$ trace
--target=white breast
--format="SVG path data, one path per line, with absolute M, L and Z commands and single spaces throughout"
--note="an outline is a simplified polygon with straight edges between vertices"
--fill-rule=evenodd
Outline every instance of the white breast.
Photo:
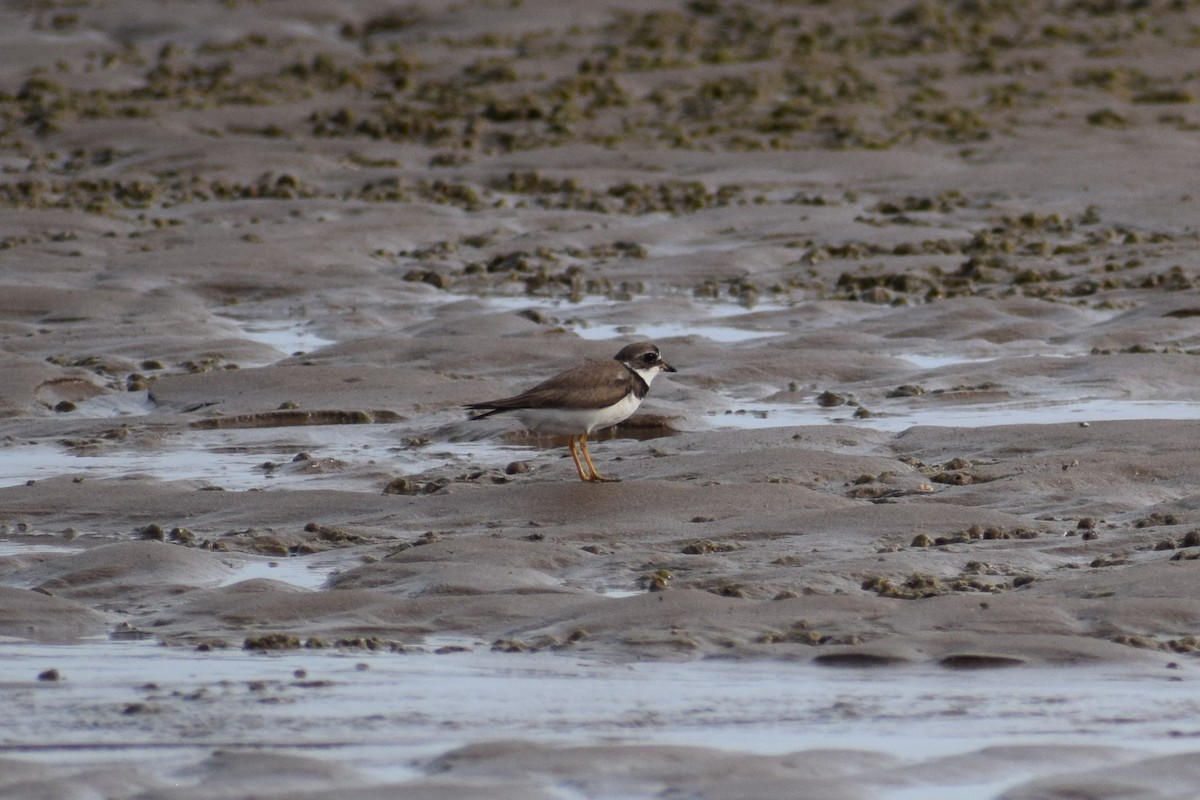
M 511 412 L 513 416 L 517 417 L 527 429 L 534 432 L 573 435 L 577 435 L 612 426 L 630 417 L 641 404 L 641 400 L 631 393 L 617 403 L 607 407 L 598 409 L 521 409 Z

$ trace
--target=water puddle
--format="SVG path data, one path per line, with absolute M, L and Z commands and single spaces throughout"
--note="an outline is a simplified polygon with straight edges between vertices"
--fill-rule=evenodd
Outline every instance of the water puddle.
M 242 337 L 277 350 L 283 356 L 300 355 L 314 351 L 335 342 L 311 331 L 312 322 L 304 320 L 268 320 L 246 319 L 223 314 L 217 316 L 234 324 Z
M 72 414 L 79 416 L 98 419 L 143 416 L 153 413 L 157 406 L 150 398 L 148 390 L 136 392 L 115 392 L 98 395 L 78 403 Z
M 792 406 L 754 402 L 734 402 L 725 412 L 710 412 L 706 419 L 715 427 L 725 429 L 750 429 L 837 424 L 853 425 L 891 432 L 900 432 L 915 426 L 972 427 L 1029 424 L 1087 423 L 1106 421 L 1159 420 L 1200 420 L 1200 402 L 1172 401 L 1144 401 L 1113 399 L 1088 399 L 1062 402 L 1036 400 L 999 404 L 946 406 L 928 409 L 877 410 L 871 417 L 854 417 L 855 407 L 843 406 L 828 409 L 815 406 Z
M 423 446 L 405 446 L 395 426 L 365 424 L 359 425 L 313 425 L 276 428 L 187 429 L 162 434 L 150 443 L 112 443 L 77 449 L 52 441 L 0 445 L 0 488 L 63 476 L 91 479 L 146 477 L 167 481 L 196 481 L 233 491 L 272 489 L 363 489 L 365 484 L 377 491 L 391 477 L 414 475 L 436 469 L 501 469 L 511 462 L 531 458 L 539 447 L 558 447 L 561 442 L 522 438 L 518 444 L 505 441 L 436 442 Z M 1200 420 L 1200 402 L 1097 399 L 1058 402 L 1039 400 L 980 405 L 946 405 L 922 409 L 919 398 L 896 402 L 893 408 L 876 408 L 871 417 L 855 418 L 853 405 L 824 409 L 811 400 L 797 405 L 732 400 L 725 412 L 710 411 L 702 420 L 716 429 L 752 429 L 839 424 L 864 427 L 898 433 L 914 426 L 977 427 L 1023 424 L 1087 423 L 1114 420 Z
M 1087 352 L 1044 352 L 1013 355 L 1008 353 L 977 357 L 968 357 L 952 354 L 919 354 L 911 353 L 895 354 L 893 357 L 903 360 L 922 370 L 934 370 L 966 364 L 980 364 L 994 362 L 1002 359 L 1049 358 L 1072 358 L 1086 356 Z
M 285 583 L 301 588 L 313 590 L 321 589 L 333 573 L 348 566 L 345 554 L 341 553 L 332 554 L 316 554 L 292 557 L 262 558 L 250 557 L 235 566 L 235 572 L 218 585 L 225 586 L 253 579 L 268 579 Z
M 582 654 L 494 654 L 481 642 L 438 648 L 435 641 L 404 653 L 293 651 L 263 656 L 240 651 L 195 652 L 157 646 L 144 640 L 66 645 L 0 644 L 0 694 L 8 711 L 0 754 L 52 762 L 137 763 L 170 781 L 185 764 L 201 762 L 215 749 L 267 749 L 335 760 L 384 782 L 416 778 L 421 763 L 457 746 L 496 739 L 527 740 L 548 745 L 623 744 L 692 745 L 764 755 L 829 748 L 868 749 L 916 762 L 1003 745 L 1109 745 L 1161 754 L 1194 750 L 1194 740 L 1179 731 L 1193 729 L 1200 702 L 1189 675 L 1156 667 L 1029 667 L 956 673 L 927 666 L 865 670 L 776 661 L 611 664 Z M 998 774 L 957 775 L 943 771 L 925 788 L 983 798 L 1028 778 L 1017 764 Z M 910 771 L 904 781 L 878 787 L 875 797 L 891 800 L 956 796 L 918 792 Z M 35 680 L 38 674 L 53 667 L 62 678 L 50 686 Z M 130 714 L 130 707 L 156 712 Z
M 144 476 L 169 481 L 201 481 L 230 490 L 361 487 L 364 479 L 377 484 L 381 474 L 410 475 L 454 463 L 499 468 L 529 453 L 529 449 L 485 442 L 437 443 L 422 447 L 402 447 L 394 428 L 375 425 L 322 425 L 302 427 L 216 430 L 188 430 L 162 436 L 154 445 L 100 447 L 94 450 L 75 450 L 52 441 L 0 446 L 0 488 L 66 475 L 92 479 Z
M 227 586 L 253 579 L 268 579 L 311 590 L 321 589 L 333 574 L 355 564 L 347 560 L 345 553 L 335 551 L 300 556 L 261 557 L 247 554 L 230 554 L 228 563 L 234 571 L 216 586 Z M 0 537 L 0 557 L 50 555 L 70 555 L 80 553 L 88 545 L 68 541 L 54 540 L 48 535 L 17 538 Z M 39 543 L 38 538 L 48 539 L 54 543 Z
M 375 424 L 280 424 L 259 428 L 188 429 L 162 435 L 149 444 L 145 440 L 74 449 L 45 440 L 27 444 L 0 444 L 0 487 L 65 475 L 93 478 L 151 477 L 163 480 L 201 481 L 230 490 L 281 488 L 362 488 L 365 480 L 377 485 L 384 475 L 412 475 L 448 465 L 497 468 L 529 456 L 540 443 L 437 443 L 422 447 L 403 446 L 395 425 Z M 1200 420 L 1200 402 L 1085 398 L 1081 399 L 1046 398 L 994 403 L 935 404 L 918 397 L 885 401 L 871 409 L 872 416 L 855 418 L 856 406 L 821 408 L 809 397 L 796 404 L 730 400 L 725 408 L 704 413 L 705 424 L 722 430 L 841 424 L 898 433 L 914 426 L 970 427 L 1120 420 Z M 766 302 L 750 308 L 733 301 L 701 300 L 679 294 L 656 298 L 637 297 L 625 302 L 589 295 L 577 300 L 531 296 L 469 297 L 501 312 L 533 310 L 550 315 L 585 339 L 596 340 L 642 336 L 653 339 L 698 335 L 722 343 L 748 342 L 782 335 L 784 331 L 757 329 L 751 315 L 787 311 L 788 305 Z M 333 342 L 312 332 L 312 322 L 303 320 L 250 320 L 224 315 L 247 338 L 274 348 L 282 355 L 310 351 Z M 80 417 L 117 420 L 152 415 L 156 408 L 147 391 L 104 394 L 78 402 L 76 412 Z M 1055 352 L 1011 354 L 975 350 L 973 355 L 903 352 L 893 355 L 920 370 L 932 371 L 1011 358 L 1074 357 L 1081 353 Z M 637 306 L 631 317 L 656 319 L 653 323 L 613 323 L 625 306 Z
M 28 555 L 59 555 L 76 553 L 83 548 L 63 543 L 55 544 L 44 544 L 30 541 L 28 538 L 17 540 L 0 537 L 0 557 Z
M 733 343 L 773 337 L 782 335 L 783 331 L 763 331 L 749 330 L 728 326 L 721 326 L 680 322 L 676 323 L 606 325 L 602 324 L 592 324 L 574 330 L 579 337 L 588 340 L 608 340 L 623 337 L 637 336 L 653 341 L 676 337 L 697 336 L 721 343 Z
M 460 299 L 475 300 L 494 310 L 515 313 L 531 309 L 548 312 L 579 311 L 602 308 L 617 308 L 620 302 L 598 295 L 585 295 L 575 300 L 533 295 L 458 295 Z
M 560 324 L 569 327 L 581 338 L 595 341 L 637 337 L 655 340 L 677 337 L 697 336 L 721 343 L 733 343 L 773 337 L 785 333 L 779 330 L 761 330 L 737 325 L 738 317 L 769 311 L 783 310 L 787 306 L 762 303 L 751 308 L 734 302 L 699 302 L 689 299 L 672 298 L 671 302 L 640 297 L 627 301 L 618 301 L 596 296 L 585 296 L 577 301 L 533 296 L 487 296 L 473 298 L 496 310 L 518 312 L 533 310 L 550 316 Z M 654 322 L 610 322 L 611 318 L 624 307 L 652 305 Z M 715 324 L 714 320 L 723 320 L 729 324 Z M 648 316 L 639 311 L 634 317 Z
M 609 588 L 604 588 L 598 591 L 601 596 L 618 599 L 630 597 L 643 594 L 647 591 L 643 589 Z

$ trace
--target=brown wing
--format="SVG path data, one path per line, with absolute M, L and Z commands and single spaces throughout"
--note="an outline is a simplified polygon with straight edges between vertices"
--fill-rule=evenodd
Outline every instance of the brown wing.
M 624 365 L 614 360 L 589 362 L 548 379 L 524 392 L 511 397 L 468 405 L 467 408 L 495 412 L 518 409 L 554 407 L 561 408 L 595 408 L 610 405 L 620 400 L 632 388 L 635 377 Z

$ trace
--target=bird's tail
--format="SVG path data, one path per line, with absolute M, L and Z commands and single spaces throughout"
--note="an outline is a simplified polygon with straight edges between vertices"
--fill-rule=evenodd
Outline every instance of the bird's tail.
M 488 406 L 474 405 L 467 405 L 463 407 L 470 413 L 474 414 L 468 418 L 472 421 L 486 418 L 505 410 L 505 409 Z M 483 413 L 473 413 L 481 411 Z

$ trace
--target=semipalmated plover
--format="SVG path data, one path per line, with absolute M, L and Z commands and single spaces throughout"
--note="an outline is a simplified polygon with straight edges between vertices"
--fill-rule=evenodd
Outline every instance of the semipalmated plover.
M 613 359 L 590 361 L 555 376 L 516 396 L 466 405 L 467 409 L 485 412 L 470 418 L 479 419 L 502 413 L 510 413 L 532 432 L 569 435 L 568 447 L 580 478 L 585 481 L 610 481 L 596 470 L 587 448 L 587 437 L 592 431 L 612 426 L 630 417 L 641 404 L 654 377 L 661 372 L 677 372 L 674 368 L 664 362 L 657 347 L 651 342 L 640 342 L 624 346 Z M 580 460 L 580 452 L 588 468 L 586 472 Z

